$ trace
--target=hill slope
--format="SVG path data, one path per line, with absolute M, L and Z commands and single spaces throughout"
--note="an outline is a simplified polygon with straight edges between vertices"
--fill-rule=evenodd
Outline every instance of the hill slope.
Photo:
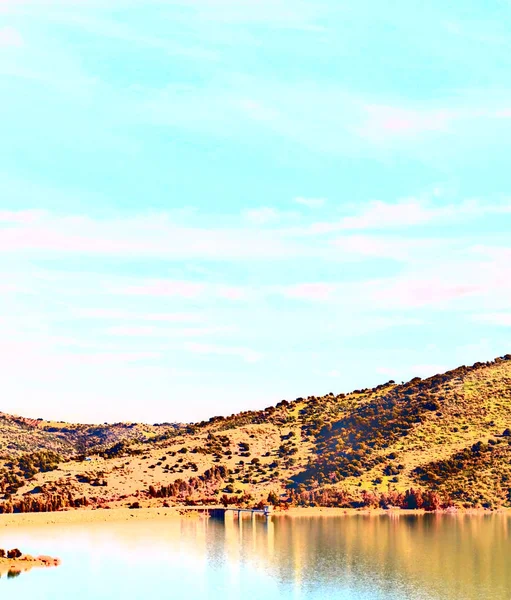
M 392 382 L 370 389 L 344 394 L 285 401 L 261 411 L 247 412 L 186 426 L 149 426 L 124 424 L 93 426 L 57 424 L 0 415 L 0 437 L 4 468 L 0 480 L 0 490 L 5 494 L 0 510 L 50 510 L 66 506 L 143 504 L 215 502 L 222 501 L 252 504 L 268 498 L 277 503 L 281 498 L 295 503 L 350 506 L 395 504 L 408 507 L 450 505 L 494 507 L 511 506 L 511 354 L 487 363 L 478 363 L 423 380 L 416 378 L 401 386 Z M 90 461 L 79 455 L 90 454 Z

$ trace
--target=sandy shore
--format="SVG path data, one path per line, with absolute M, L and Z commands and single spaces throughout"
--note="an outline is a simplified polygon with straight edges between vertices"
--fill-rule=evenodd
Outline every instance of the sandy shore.
M 109 510 L 101 509 L 94 510 L 84 509 L 44 513 L 28 513 L 6 514 L 0 515 L 0 527 L 27 526 L 33 526 L 53 524 L 64 524 L 101 523 L 143 520 L 152 520 L 174 518 L 200 518 L 200 511 L 178 507 L 166 508 L 155 507 L 138 509 L 120 508 L 113 508 Z
M 209 507 L 173 507 L 167 508 L 154 507 L 140 509 L 118 508 L 93 510 L 89 509 L 81 509 L 48 513 L 29 513 L 7 514 L 0 515 L 0 527 L 31 526 L 58 524 L 62 525 L 75 524 L 121 522 L 159 520 L 164 519 L 205 518 L 204 512 Z M 306 507 L 297 507 L 282 511 L 276 511 L 272 514 L 272 518 L 293 517 L 331 517 L 363 515 L 373 517 L 382 516 L 397 517 L 401 515 L 418 515 L 429 514 L 422 510 L 415 510 L 393 509 L 389 510 L 379 509 L 365 509 Z M 453 510 L 441 511 L 432 514 L 488 515 L 494 512 L 511 514 L 511 510 L 490 511 L 483 509 Z

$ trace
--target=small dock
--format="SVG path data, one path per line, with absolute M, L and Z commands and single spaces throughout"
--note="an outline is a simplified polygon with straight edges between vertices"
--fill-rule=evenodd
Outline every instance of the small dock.
M 208 510 L 211 517 L 215 518 L 224 519 L 228 513 L 231 513 L 239 519 L 243 513 L 247 513 L 254 517 L 258 514 L 263 515 L 266 519 L 270 518 L 273 512 L 273 506 L 266 506 L 261 509 L 246 509 L 234 507 L 217 508 Z

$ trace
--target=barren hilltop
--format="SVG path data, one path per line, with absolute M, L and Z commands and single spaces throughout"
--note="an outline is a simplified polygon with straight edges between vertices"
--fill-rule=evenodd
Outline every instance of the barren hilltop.
M 389 507 L 438 509 L 451 506 L 494 509 L 511 506 L 511 354 L 489 362 L 466 366 L 426 379 L 415 378 L 401 385 L 391 381 L 377 387 L 342 394 L 284 400 L 263 410 L 244 412 L 226 417 L 216 416 L 205 422 L 190 424 L 123 424 L 91 426 L 22 418 L 0 413 L 0 512 L 50 511 L 71 508 L 101 508 L 208 504 L 234 504 L 251 507 L 263 501 L 283 506 Z

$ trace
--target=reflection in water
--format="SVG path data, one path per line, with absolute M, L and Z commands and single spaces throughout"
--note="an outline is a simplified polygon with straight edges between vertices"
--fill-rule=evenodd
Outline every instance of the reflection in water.
M 8 586 L 21 597 L 58 600 L 66 598 L 149 598 L 153 596 L 169 598 L 262 598 L 384 600 L 400 598 L 408 600 L 501 600 L 511 598 L 511 543 L 510 518 L 505 515 L 472 516 L 436 515 L 410 516 L 361 516 L 302 518 L 274 517 L 267 522 L 264 518 L 229 514 L 224 522 L 213 519 L 175 519 L 158 522 L 75 526 L 18 530 L 0 534 L 0 544 L 15 542 L 30 550 L 31 545 L 62 557 L 63 565 L 56 570 L 36 570 L 14 582 L 0 581 L 0 596 L 2 586 Z
M 0 567 L 0 579 L 5 576 L 9 579 L 12 579 L 17 577 L 23 573 L 30 571 L 32 567 L 24 565 L 15 567 L 11 565 L 5 565 L 1 564 Z
M 18 577 L 21 573 L 21 571 L 15 570 L 9 570 L 7 573 L 7 578 L 13 578 Z

